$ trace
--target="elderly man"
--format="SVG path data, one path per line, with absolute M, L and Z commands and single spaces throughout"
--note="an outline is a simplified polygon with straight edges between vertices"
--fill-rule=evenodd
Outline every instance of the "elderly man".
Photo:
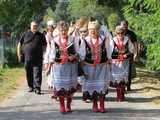
M 136 34 L 132 31 L 128 29 L 128 21 L 124 20 L 125 21 L 121 21 L 121 26 L 123 27 L 125 36 L 127 36 L 131 41 L 134 46 L 134 51 L 130 58 L 130 59 L 129 74 L 127 86 L 127 91 L 131 91 L 131 84 L 132 76 L 132 72 L 135 72 L 131 70 L 134 70 L 132 69 L 136 67 L 133 66 L 133 61 L 135 60 L 137 56 L 138 46 L 137 38 Z
M 35 91 L 35 93 L 40 94 L 41 92 L 42 74 L 42 70 L 43 52 L 43 47 L 47 45 L 46 40 L 44 35 L 38 31 L 38 24 L 34 21 L 32 21 L 30 26 L 30 30 L 29 30 L 23 34 L 18 44 L 18 52 L 17 50 L 18 55 L 18 59 L 20 59 L 21 52 L 21 48 L 24 54 L 24 60 L 26 75 L 28 85 L 29 89 L 28 93 L 29 92 L 31 92 Z

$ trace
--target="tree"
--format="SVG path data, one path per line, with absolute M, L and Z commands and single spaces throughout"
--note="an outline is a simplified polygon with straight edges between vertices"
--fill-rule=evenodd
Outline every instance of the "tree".
M 6 27 L 5 28 L 11 29 L 9 30 L 12 31 L 12 36 L 16 36 L 21 33 L 25 31 L 25 29 L 27 29 L 31 21 L 34 20 L 38 21 L 39 23 L 43 20 L 43 16 L 45 15 L 46 10 L 50 5 L 52 9 L 55 9 L 55 5 L 57 1 L 55 0 L 26 0 L 22 2 L 21 0 L 2 0 L 4 1 L 0 1 L 0 18 L 3 18 L 1 19 L 0 20 L 0 24 L 2 24 Z
M 119 23 L 120 18 L 119 17 L 116 13 L 114 13 L 110 14 L 110 16 L 108 18 L 108 24 L 110 31 L 112 31 L 114 33 L 116 27 Z
M 123 10 L 124 10 L 124 15 L 127 20 L 128 20 L 131 27 L 131 28 L 135 30 L 139 38 L 147 44 L 147 67 L 153 70 L 157 70 L 160 69 L 160 57 L 159 53 L 160 51 L 160 47 L 156 45 L 160 43 L 160 33 L 159 35 L 160 27 L 160 5 L 159 0 L 129 0 L 129 1 L 128 5 L 125 6 Z
M 96 2 L 98 1 L 92 0 L 77 0 L 75 3 L 75 0 L 70 0 L 68 8 L 69 13 L 70 11 L 71 19 L 76 19 L 82 16 L 91 16 L 96 17 L 97 15 L 104 16 L 105 20 L 106 19 L 108 15 L 109 15 L 112 10 L 112 9 L 106 6 L 100 5 Z
M 70 16 L 68 11 L 67 8 L 69 3 L 67 1 L 59 0 L 59 2 L 57 2 L 54 13 L 54 20 L 57 22 L 61 20 L 69 21 L 69 16 Z

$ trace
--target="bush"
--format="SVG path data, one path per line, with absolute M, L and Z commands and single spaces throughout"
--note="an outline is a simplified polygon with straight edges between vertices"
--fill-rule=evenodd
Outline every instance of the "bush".
M 15 66 L 19 64 L 18 61 L 16 51 L 16 49 L 14 48 L 10 49 L 7 49 L 5 52 L 5 59 L 6 63 L 5 61 L 5 66 L 11 67 Z
M 147 68 L 149 68 L 151 70 L 160 70 L 160 53 L 159 55 L 160 51 L 160 46 L 159 46 L 156 44 L 151 44 L 147 46 L 147 65 L 146 63 Z
M 160 70 L 160 53 L 159 55 L 160 49 L 159 45 L 160 41 L 160 33 L 159 35 L 160 27 L 160 8 L 160 4 L 158 0 L 129 0 L 128 4 L 127 5 L 123 7 L 124 15 L 125 18 L 129 21 L 129 25 L 136 33 L 139 39 L 142 39 L 145 44 L 146 44 L 147 48 L 146 57 L 147 55 L 146 67 L 150 69 L 151 70 Z

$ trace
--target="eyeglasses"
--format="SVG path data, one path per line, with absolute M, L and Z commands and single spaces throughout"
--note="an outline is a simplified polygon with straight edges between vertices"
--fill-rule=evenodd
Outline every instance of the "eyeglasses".
M 67 30 L 65 29 L 62 29 L 58 31 L 62 32 L 67 32 Z
M 125 33 L 121 32 L 119 32 L 115 34 L 121 35 L 119 34 L 123 35 Z
M 38 27 L 38 25 L 36 24 L 31 25 L 34 27 Z
M 86 33 L 88 31 L 80 31 L 80 33 Z

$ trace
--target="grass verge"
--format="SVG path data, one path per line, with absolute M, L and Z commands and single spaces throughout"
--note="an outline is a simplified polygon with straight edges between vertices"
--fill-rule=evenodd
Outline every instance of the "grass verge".
M 15 68 L 8 68 L 0 69 L 0 102 L 1 102 L 12 92 L 18 88 L 20 84 L 23 84 L 24 80 L 24 69 L 22 67 L 19 67 Z

